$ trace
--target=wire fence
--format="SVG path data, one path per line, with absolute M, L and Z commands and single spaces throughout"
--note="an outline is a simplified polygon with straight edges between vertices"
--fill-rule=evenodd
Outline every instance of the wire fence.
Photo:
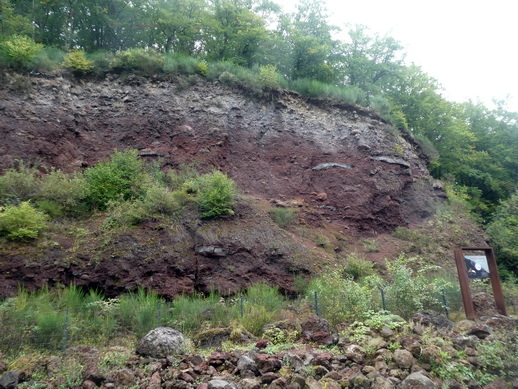
M 140 337 L 157 326 L 170 326 L 188 335 L 206 327 L 229 327 L 234 320 L 256 335 L 260 335 L 264 325 L 291 315 L 291 317 L 312 314 L 328 319 L 332 323 L 336 324 L 346 318 L 361 317 L 356 301 L 345 293 L 329 296 L 315 292 L 308 295 L 283 297 L 279 295 L 256 297 L 239 296 L 235 298 L 225 299 L 215 296 L 202 299 L 185 297 L 169 302 L 162 301 L 157 298 L 143 301 L 101 300 L 79 307 L 70 307 L 53 310 L 20 309 L 16 307 L 0 309 L 0 350 L 5 354 L 17 353 L 26 348 L 35 348 L 52 351 L 64 350 L 71 345 L 82 344 L 97 344 L 101 341 L 119 336 L 132 334 Z M 397 314 L 406 318 L 413 313 L 407 302 L 383 289 L 373 290 L 371 296 L 363 296 L 370 303 L 359 308 Z M 430 304 L 418 308 L 440 311 L 449 316 L 452 311 L 458 311 L 461 306 L 459 291 L 442 290 L 440 294 L 429 299 Z

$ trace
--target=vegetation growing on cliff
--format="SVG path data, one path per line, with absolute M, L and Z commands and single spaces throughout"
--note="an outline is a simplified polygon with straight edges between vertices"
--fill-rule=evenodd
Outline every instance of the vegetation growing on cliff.
M 351 104 L 362 104 L 373 108 L 419 144 L 424 154 L 430 158 L 429 166 L 434 177 L 450 180 L 464 192 L 482 222 L 489 222 L 499 202 L 508 198 L 516 188 L 516 171 L 518 167 L 518 114 L 506 111 L 504 101 L 491 110 L 478 103 L 453 103 L 442 97 L 440 84 L 416 66 L 404 64 L 403 46 L 391 37 L 372 34 L 362 26 L 350 28 L 347 40 L 340 41 L 335 38 L 337 27 L 329 24 L 325 7 L 322 3 L 301 1 L 293 14 L 287 16 L 275 2 L 253 1 L 216 1 L 198 0 L 153 2 L 145 0 L 134 2 L 81 2 L 10 1 L 4 0 L 1 5 L 0 34 L 0 63 L 5 67 L 48 71 L 64 65 L 79 75 L 91 72 L 98 75 L 116 71 L 132 71 L 149 73 L 164 72 L 191 74 L 243 85 L 255 91 L 270 88 L 290 88 L 309 96 L 327 97 Z M 62 65 L 64 51 L 70 51 Z
M 107 210 L 104 228 L 109 229 L 135 225 L 145 220 L 179 216 L 186 205 L 190 203 L 197 204 L 202 217 L 215 218 L 233 214 L 233 208 L 236 204 L 237 190 L 233 181 L 226 175 L 218 171 L 207 174 L 201 174 L 192 169 L 163 172 L 145 164 L 140 158 L 136 150 L 115 151 L 107 161 L 101 162 L 81 173 L 70 175 L 52 168 L 47 174 L 41 174 L 38 169 L 20 163 L 18 167 L 9 169 L 0 177 L 0 206 L 0 235 L 14 241 L 26 241 L 34 239 L 47 228 L 48 218 L 75 217 L 82 217 L 90 215 L 97 210 Z

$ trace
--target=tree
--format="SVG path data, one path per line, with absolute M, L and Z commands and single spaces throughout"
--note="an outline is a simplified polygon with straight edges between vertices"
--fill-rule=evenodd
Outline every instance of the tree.
M 403 64 L 404 58 L 402 51 L 403 47 L 398 41 L 391 37 L 387 36 L 369 36 L 367 28 L 358 24 L 355 28 L 348 30 L 349 42 L 342 43 L 340 47 L 341 62 L 340 69 L 340 74 L 343 84 L 357 86 L 364 90 L 369 95 L 373 96 L 384 92 L 388 90 L 399 73 Z
M 244 0 L 212 0 L 212 6 L 213 18 L 207 26 L 206 43 L 206 53 L 208 58 L 212 60 L 227 61 L 233 62 L 237 64 L 250 67 L 257 62 L 260 45 L 263 40 L 267 39 L 268 33 L 265 27 L 265 21 L 259 15 L 255 14 L 251 8 L 254 4 L 253 2 Z
M 486 230 L 498 252 L 500 261 L 508 269 L 518 274 L 518 245 L 516 244 L 518 236 L 518 192 L 517 192 L 501 204 L 496 211 L 493 221 L 488 225 Z
M 151 47 L 154 44 L 167 53 L 179 53 L 187 55 L 194 55 L 203 50 L 205 43 L 203 39 L 203 30 L 210 17 L 207 7 L 207 3 L 203 0 L 161 0 L 151 3 L 143 10 L 146 14 L 146 21 L 148 28 L 148 43 Z
M 9 0 L 0 0 L 0 38 L 5 37 L 16 34 L 24 35 L 28 35 L 32 33 L 33 27 L 30 22 L 30 21 L 26 15 L 17 14 L 14 7 Z
M 332 83 L 335 79 L 335 75 L 334 68 L 336 60 L 336 50 L 338 42 L 332 38 L 332 33 L 338 30 L 337 28 L 328 24 L 327 19 L 327 10 L 322 2 L 316 2 L 308 0 L 300 0 L 297 7 L 297 11 L 289 18 L 283 18 L 282 33 L 289 42 L 292 68 L 290 74 L 291 79 L 309 78 L 319 81 Z

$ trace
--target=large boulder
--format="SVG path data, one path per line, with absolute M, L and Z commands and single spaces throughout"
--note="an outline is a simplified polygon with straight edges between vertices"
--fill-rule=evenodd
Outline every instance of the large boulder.
M 169 327 L 159 327 L 153 330 L 152 330 L 141 339 L 137 348 L 137 353 L 144 356 L 148 356 L 158 358 L 164 358 L 170 355 L 176 355 L 185 353 L 185 340 L 182 333 Z
M 270 372 L 276 372 L 282 368 L 282 364 L 278 357 L 270 355 L 263 353 L 256 353 L 255 358 L 256 366 L 259 373 L 263 374 Z
M 421 324 L 427 326 L 431 325 L 439 329 L 443 328 L 447 329 L 451 329 L 453 326 L 453 322 L 447 318 L 444 314 L 437 312 L 429 310 L 425 310 L 415 314 L 412 319 L 416 323 Z
M 256 351 L 249 351 L 249 352 L 242 355 L 239 359 L 237 363 L 237 367 L 240 372 L 250 371 L 254 373 L 254 374 L 259 372 L 258 371 L 257 365 L 255 359 L 256 355 Z
M 365 356 L 366 352 L 361 346 L 353 344 L 347 347 L 344 352 L 347 358 L 355 362 L 356 363 L 363 363 L 365 359 Z
M 316 316 L 312 316 L 307 319 L 301 323 L 301 330 L 304 332 L 308 332 L 312 333 L 317 332 L 330 332 L 330 328 L 329 324 L 326 319 Z
M 212 380 L 208 382 L 208 389 L 236 389 L 238 388 L 236 384 L 230 381 L 229 381 L 222 379 L 217 378 Z
M 0 378 L 0 389 L 13 389 L 17 387 L 20 378 L 20 374 L 17 370 L 13 370 L 3 374 Z
M 412 354 L 407 350 L 402 349 L 398 349 L 394 351 L 393 357 L 394 361 L 398 366 L 399 368 L 404 369 L 410 369 L 414 363 L 414 358 Z
M 436 384 L 429 378 L 420 372 L 416 372 L 407 376 L 402 382 L 399 386 L 400 389 L 436 389 Z

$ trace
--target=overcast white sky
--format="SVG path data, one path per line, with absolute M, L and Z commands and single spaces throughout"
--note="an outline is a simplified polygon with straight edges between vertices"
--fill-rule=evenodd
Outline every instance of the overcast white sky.
M 400 41 L 405 48 L 407 64 L 414 63 L 442 84 L 445 98 L 456 101 L 479 100 L 492 108 L 492 98 L 501 99 L 509 97 L 508 110 L 518 112 L 518 0 L 436 0 L 432 1 L 418 0 L 317 0 L 326 1 L 330 16 L 331 23 L 343 28 L 347 24 L 362 24 L 368 26 L 372 33 L 387 34 Z M 289 9 L 298 1 L 295 0 L 278 1 Z

